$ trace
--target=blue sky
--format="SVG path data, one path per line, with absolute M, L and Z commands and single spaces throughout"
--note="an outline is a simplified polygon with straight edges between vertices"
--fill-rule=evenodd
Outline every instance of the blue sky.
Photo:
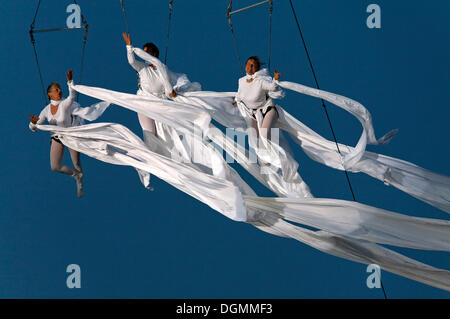
M 49 138 L 46 133 L 28 131 L 28 113 L 38 114 L 43 107 L 41 88 L 28 32 L 38 1 L 4 1 L 1 6 L 2 36 L 0 55 L 1 90 L 3 101 L 0 178 L 0 298 L 383 298 L 381 290 L 366 288 L 366 266 L 327 255 L 293 240 L 272 236 L 244 223 L 235 223 L 157 178 L 153 178 L 154 192 L 144 190 L 133 168 L 115 166 L 82 156 L 85 179 L 85 197 L 77 200 L 75 184 L 69 177 L 51 172 L 49 165 Z M 369 150 L 409 161 L 438 173 L 450 175 L 448 160 L 448 115 L 450 55 L 449 1 L 417 1 L 306 0 L 293 1 L 307 42 L 321 88 L 360 101 L 372 112 L 377 137 L 396 127 L 400 132 L 387 146 L 369 146 Z M 167 64 L 173 71 L 187 73 L 191 80 L 201 82 L 205 90 L 236 91 L 239 68 L 225 15 L 228 1 L 175 1 Z M 127 62 L 125 47 L 121 34 L 125 29 L 119 1 L 80 1 L 79 5 L 89 24 L 86 58 L 82 83 L 125 92 L 136 92 L 136 75 Z M 271 65 L 283 74 L 282 79 L 314 86 L 313 78 L 287 0 L 274 3 Z M 72 67 L 78 80 L 83 32 L 73 30 L 35 35 L 45 86 L 54 81 L 65 83 L 65 71 Z M 414 216 L 448 219 L 448 215 L 366 175 L 349 174 L 358 202 Z M 167 29 L 168 1 L 125 0 L 132 41 L 137 46 L 150 41 L 157 43 L 163 55 Z M 267 63 L 268 6 L 261 6 L 232 17 L 242 59 L 257 54 Z M 295 145 L 291 143 L 300 166 L 299 171 L 316 196 L 352 200 L 344 174 L 312 161 Z M 290 113 L 325 137 L 333 138 L 319 100 L 289 93 L 279 103 Z M 382 271 L 382 279 L 389 298 L 450 298 L 449 293 Z M 65 26 L 69 1 L 43 0 L 36 21 L 36 29 Z M 328 104 L 328 109 L 338 141 L 355 145 L 361 129 L 359 123 L 344 112 Z M 440 268 L 450 269 L 450 254 L 394 248 L 398 252 Z M 141 134 L 136 114 L 113 105 L 99 121 L 120 123 Z M 66 267 L 70 264 L 80 264 L 82 289 L 66 288 Z M 381 7 L 381 29 L 368 29 L 366 7 L 375 2 Z M 236 168 L 261 197 L 274 195 L 241 169 Z M 232 1 L 237 9 L 257 1 Z M 80 102 L 87 105 L 93 100 L 81 95 Z M 67 153 L 64 162 L 71 163 Z

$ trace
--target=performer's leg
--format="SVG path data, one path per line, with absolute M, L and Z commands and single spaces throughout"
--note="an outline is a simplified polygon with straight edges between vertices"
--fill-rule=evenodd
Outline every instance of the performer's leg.
M 62 165 L 62 161 L 64 153 L 64 145 L 52 139 L 51 141 L 50 160 L 51 169 L 54 171 L 69 175 L 73 175 L 74 172 L 68 167 L 64 165 Z
M 69 150 L 71 158 L 74 168 L 74 170 L 78 172 L 82 172 L 82 170 L 80 158 L 80 153 L 74 150 L 69 148 Z
M 74 177 L 77 183 L 77 196 L 82 198 L 83 194 L 83 188 L 82 177 L 83 177 L 81 164 L 80 159 L 80 153 L 74 150 L 69 148 L 69 150 L 71 158 L 74 168 L 74 172 L 72 176 Z
M 253 119 L 252 117 L 251 122 L 251 124 L 255 134 L 256 138 L 259 138 L 259 131 L 258 124 L 256 120 L 257 119 Z
M 263 119 L 260 131 L 261 136 L 267 139 L 271 139 L 271 130 L 273 126 L 276 122 L 278 118 L 278 114 L 275 108 L 271 108 L 265 115 Z
M 155 121 L 152 119 L 144 115 L 138 113 L 138 116 L 139 122 L 143 130 L 148 131 L 156 135 L 156 130 Z

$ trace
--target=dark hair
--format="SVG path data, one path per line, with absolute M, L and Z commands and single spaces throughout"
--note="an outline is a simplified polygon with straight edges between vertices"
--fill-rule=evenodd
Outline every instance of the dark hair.
M 153 43 L 146 43 L 145 45 L 144 43 L 143 49 L 147 48 L 149 52 L 150 53 L 156 57 L 158 58 L 159 56 L 159 50 L 157 46 Z
M 249 57 L 246 61 L 246 65 L 249 60 L 254 60 L 256 63 L 258 71 L 259 70 L 262 64 L 258 56 L 253 56 Z
M 47 90 L 47 94 L 49 93 L 53 86 L 57 86 L 60 90 L 61 88 L 60 84 L 56 82 L 52 82 L 48 87 Z

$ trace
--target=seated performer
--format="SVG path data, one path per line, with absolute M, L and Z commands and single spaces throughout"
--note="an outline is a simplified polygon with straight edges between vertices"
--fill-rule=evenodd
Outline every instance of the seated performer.
M 268 76 L 267 69 L 260 70 L 261 63 L 258 57 L 252 56 L 247 59 L 245 68 L 247 75 L 239 79 L 239 85 L 237 94 L 233 103 L 241 102 L 246 106 L 252 125 L 256 132 L 257 137 L 261 136 L 265 138 L 270 138 L 270 130 L 279 117 L 272 97 L 276 98 L 283 97 L 284 93 L 277 84 L 281 74 L 274 71 L 274 76 L 273 80 Z

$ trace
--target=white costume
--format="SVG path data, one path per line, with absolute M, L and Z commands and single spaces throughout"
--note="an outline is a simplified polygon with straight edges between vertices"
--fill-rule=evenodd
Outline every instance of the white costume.
M 75 96 L 75 92 L 72 87 L 73 81 L 68 81 L 69 95 L 67 98 L 56 101 L 52 100 L 41 112 L 36 124 L 30 122 L 29 127 L 35 133 L 38 129 L 38 125 L 42 125 L 46 121 L 53 126 L 65 128 L 83 124 L 83 119 L 94 120 L 100 116 L 110 104 L 106 102 L 101 102 L 85 108 L 81 108 L 79 104 L 74 101 Z M 64 151 L 64 145 L 56 134 L 52 134 L 52 138 L 50 152 L 50 165 L 52 170 L 74 177 L 77 183 L 77 193 L 79 198 L 83 195 L 82 170 L 80 159 L 80 154 L 76 150 L 69 148 L 71 158 L 74 168 L 73 170 L 67 166 L 63 165 L 62 162 Z M 52 114 L 51 107 L 52 105 L 57 107 L 55 114 Z
M 285 94 L 278 85 L 278 81 L 271 78 L 268 74 L 267 69 L 263 69 L 256 72 L 252 75 L 247 75 L 239 79 L 239 84 L 238 91 L 236 95 L 236 102 L 242 102 L 250 109 L 254 111 L 262 108 L 266 108 L 272 106 L 276 106 L 272 98 L 282 98 Z
M 46 121 L 51 125 L 62 127 L 69 127 L 83 124 L 83 119 L 91 121 L 95 120 L 102 115 L 110 103 L 104 102 L 97 103 L 88 107 L 82 108 L 78 102 L 74 101 L 75 96 L 75 92 L 73 88 L 73 81 L 68 82 L 69 97 L 57 101 L 51 100 L 51 103 L 44 108 L 39 115 L 39 118 L 36 124 L 29 122 L 29 128 L 34 132 L 38 131 L 36 125 L 41 125 Z M 52 115 L 51 109 L 51 105 L 58 106 L 56 113 Z
M 137 92 L 138 95 L 142 95 L 151 94 L 163 99 L 168 98 L 173 89 L 169 81 L 169 78 L 166 66 L 160 62 L 157 58 L 151 56 L 154 63 L 136 61 L 134 54 L 132 45 L 127 45 L 127 56 L 129 64 L 135 69 L 138 74 L 138 81 L 139 89 Z M 138 112 L 138 118 L 145 135 L 145 131 L 147 131 L 156 134 L 156 128 L 154 120 Z
M 257 129 L 256 135 L 252 130 L 248 130 L 249 144 L 255 151 L 259 160 L 263 165 L 264 172 L 268 175 L 280 174 L 288 186 L 291 194 L 296 192 L 295 197 L 313 197 L 308 186 L 301 178 L 297 171 L 298 165 L 290 152 L 289 145 L 277 128 L 275 128 L 276 137 L 280 138 L 280 141 L 274 141 L 274 135 L 271 140 L 267 138 L 270 134 L 269 130 L 273 132 L 272 126 L 276 123 L 278 115 L 277 108 L 273 99 L 282 98 L 286 95 L 281 89 L 277 80 L 271 78 L 268 74 L 267 69 L 263 69 L 256 72 L 252 75 L 247 75 L 239 79 L 239 85 L 235 100 L 241 114 L 245 119 L 248 127 Z M 276 111 L 269 112 L 274 107 Z

